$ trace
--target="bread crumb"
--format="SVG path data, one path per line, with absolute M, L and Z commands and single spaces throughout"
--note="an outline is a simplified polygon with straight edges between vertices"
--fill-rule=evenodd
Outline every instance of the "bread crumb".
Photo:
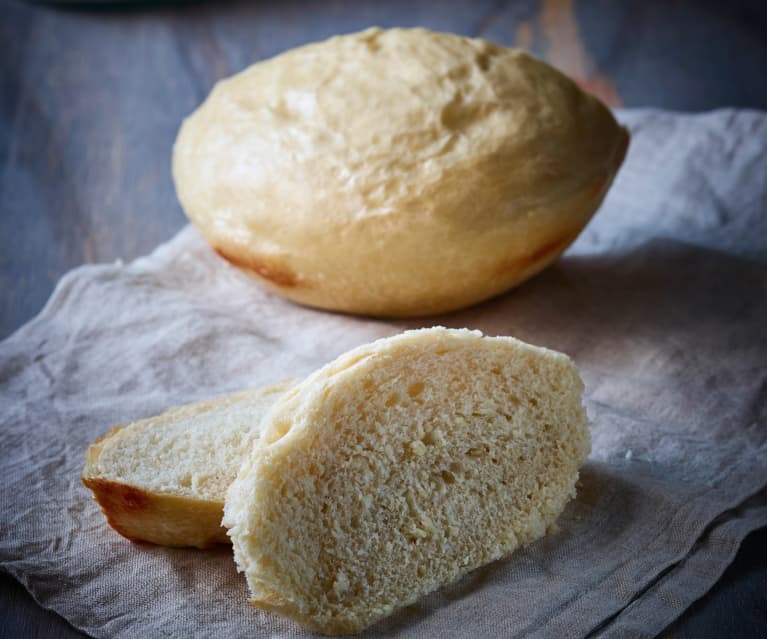
M 349 589 L 349 581 L 347 575 L 343 571 L 339 571 L 333 584 L 333 590 L 335 594 L 339 597 L 346 593 Z
M 420 457 L 424 455 L 427 449 L 424 443 L 419 440 L 415 440 L 410 443 L 410 447 L 412 451 L 416 456 Z

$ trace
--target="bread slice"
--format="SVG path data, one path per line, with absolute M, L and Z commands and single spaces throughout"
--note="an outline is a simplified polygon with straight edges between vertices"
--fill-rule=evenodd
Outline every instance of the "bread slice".
M 225 493 L 245 457 L 259 437 L 261 419 L 274 402 L 296 382 L 284 382 L 276 385 L 173 408 L 159 416 L 116 427 L 88 448 L 82 481 L 93 493 L 109 523 L 118 533 L 134 541 L 146 541 L 162 545 L 203 547 L 229 542 L 221 523 Z
M 581 400 L 583 386 L 576 368 L 568 356 L 507 337 L 485 337 L 475 331 L 434 328 L 408 332 L 355 349 L 318 371 L 281 397 L 264 418 L 262 437 L 228 491 L 223 523 L 229 530 L 238 567 L 247 576 L 254 606 L 282 613 L 315 631 L 330 634 L 353 634 L 433 590 L 544 535 L 575 493 L 578 470 L 590 448 L 586 415 Z

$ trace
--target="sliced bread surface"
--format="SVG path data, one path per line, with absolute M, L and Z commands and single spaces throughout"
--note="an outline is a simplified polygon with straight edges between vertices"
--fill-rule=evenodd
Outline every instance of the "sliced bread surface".
M 275 385 L 173 408 L 158 416 L 115 427 L 87 449 L 82 481 L 93 493 L 109 523 L 120 534 L 134 541 L 146 541 L 162 545 L 204 547 L 229 542 L 221 523 L 225 493 L 245 457 L 250 451 L 260 434 L 261 419 L 274 402 L 296 382 L 284 382 Z
M 505 337 L 483 337 L 480 332 L 437 328 L 406 332 L 350 351 L 282 395 L 264 419 L 261 439 L 228 490 L 223 524 L 228 528 L 238 566 L 247 576 L 254 606 L 281 613 L 314 630 L 328 634 L 353 634 L 433 590 L 544 535 L 574 494 L 578 471 L 590 448 L 586 415 L 581 400 L 583 386 L 575 365 L 565 355 Z

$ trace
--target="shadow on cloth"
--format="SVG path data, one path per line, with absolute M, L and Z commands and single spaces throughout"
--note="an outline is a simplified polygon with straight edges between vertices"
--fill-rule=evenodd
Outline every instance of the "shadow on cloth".
M 407 328 L 426 327 L 438 322 L 454 328 L 466 327 L 479 329 L 488 334 L 503 334 L 543 342 L 552 347 L 568 344 L 572 341 L 561 337 L 568 334 L 609 340 L 625 336 L 627 331 L 639 335 L 660 330 L 683 337 L 690 324 L 704 322 L 720 330 L 722 322 L 739 320 L 760 313 L 766 322 L 767 268 L 760 263 L 702 247 L 665 240 L 653 240 L 625 253 L 588 256 L 564 257 L 532 280 L 499 297 L 468 309 L 447 315 L 402 322 Z

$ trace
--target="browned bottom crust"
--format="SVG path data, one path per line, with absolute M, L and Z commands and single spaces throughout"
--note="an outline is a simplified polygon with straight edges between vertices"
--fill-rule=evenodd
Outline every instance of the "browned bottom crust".
M 93 491 L 94 497 L 111 527 L 124 537 L 135 542 L 148 542 L 165 546 L 206 548 L 219 544 L 231 543 L 221 523 L 224 502 L 207 501 L 149 492 L 144 489 L 124 483 L 101 478 L 82 477 L 83 484 Z

